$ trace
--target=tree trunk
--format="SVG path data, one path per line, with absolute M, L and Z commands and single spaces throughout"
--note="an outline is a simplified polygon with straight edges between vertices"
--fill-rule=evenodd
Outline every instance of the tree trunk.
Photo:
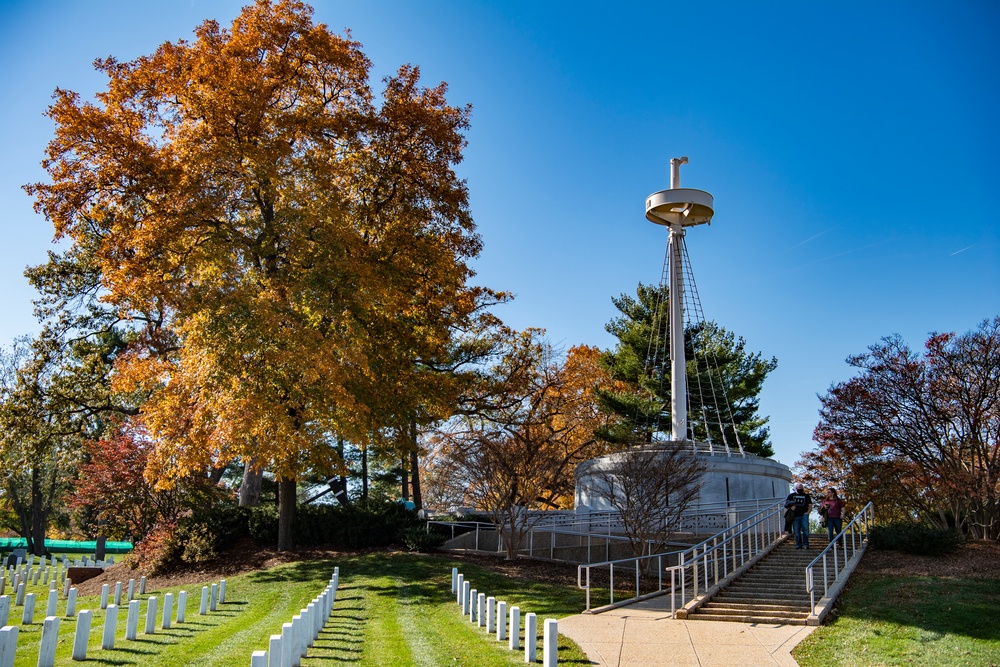
M 363 447 L 361 454 L 361 467 L 362 489 L 362 502 L 367 502 L 368 498 L 369 485 L 368 484 L 368 452 L 367 447 Z
M 292 478 L 281 478 L 278 482 L 279 510 L 278 515 L 278 551 L 286 551 L 294 548 L 293 531 L 297 499 L 296 494 L 296 480 Z
M 343 497 L 338 497 L 339 502 L 345 506 L 350 504 L 347 491 L 348 488 L 346 475 L 342 474 L 339 477 L 340 484 L 343 491 Z M 345 469 L 347 466 L 344 451 L 344 440 L 342 436 L 338 436 L 338 452 L 341 462 Z
M 409 485 L 408 483 L 409 479 L 407 469 L 408 471 L 408 464 L 407 457 L 404 455 L 401 459 L 401 464 L 400 468 L 401 472 L 401 483 L 402 501 L 409 501 Z
M 418 452 L 414 450 L 410 453 L 411 467 L 412 491 L 413 500 L 415 507 L 418 511 L 422 509 L 422 501 L 418 462 Z
M 257 466 L 252 458 L 247 461 L 242 481 L 239 492 L 239 506 L 244 507 L 254 507 L 258 506 L 260 502 L 263 473 L 263 469 Z
M 45 555 L 44 539 L 46 530 L 47 518 L 42 488 L 41 475 L 38 467 L 33 467 L 31 475 L 31 535 L 30 546 L 34 554 L 38 556 Z

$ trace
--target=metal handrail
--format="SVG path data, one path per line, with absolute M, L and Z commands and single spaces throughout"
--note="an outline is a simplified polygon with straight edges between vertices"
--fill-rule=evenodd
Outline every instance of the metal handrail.
M 816 588 L 814 578 L 817 564 L 822 560 L 822 572 L 824 589 L 823 598 L 827 597 L 831 587 L 840 579 L 841 574 L 851 560 L 866 548 L 870 531 L 874 521 L 874 505 L 870 501 L 817 556 L 805 567 L 806 589 L 810 597 L 810 613 L 815 615 L 817 603 L 815 597 Z M 832 560 L 832 569 L 828 562 L 828 558 Z
M 586 591 L 586 610 L 591 610 L 591 571 L 596 568 L 609 567 L 610 599 L 607 608 L 664 593 L 663 573 L 669 571 L 672 615 L 676 613 L 677 576 L 679 572 L 680 580 L 681 604 L 685 604 L 687 592 L 687 569 L 691 569 L 692 597 L 697 597 L 699 588 L 699 563 L 706 590 L 777 540 L 781 533 L 784 510 L 782 502 L 777 502 L 723 530 L 700 543 L 682 551 L 675 551 L 578 565 L 577 586 Z M 620 568 L 629 564 L 635 569 L 636 595 L 616 603 L 614 584 L 616 567 Z M 650 567 L 655 558 L 657 571 L 657 589 L 649 593 L 641 594 L 640 583 L 643 566 Z M 664 567 L 664 558 L 677 560 L 677 564 Z

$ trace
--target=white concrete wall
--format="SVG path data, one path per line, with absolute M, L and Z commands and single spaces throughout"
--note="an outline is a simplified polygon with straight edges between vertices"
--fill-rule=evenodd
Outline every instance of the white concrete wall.
M 788 494 L 792 477 L 789 467 L 772 459 L 753 456 L 730 456 L 699 453 L 698 457 L 705 466 L 706 470 L 702 483 L 698 503 L 719 503 L 782 497 Z M 576 469 L 575 505 L 579 508 L 586 505 L 591 511 L 609 511 L 613 509 L 602 483 L 593 473 L 609 465 L 609 457 L 599 457 L 581 463 Z

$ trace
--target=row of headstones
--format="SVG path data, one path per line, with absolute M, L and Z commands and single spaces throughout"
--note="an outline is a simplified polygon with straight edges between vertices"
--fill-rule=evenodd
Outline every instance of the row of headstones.
M 99 559 L 95 556 L 85 556 L 71 560 L 63 553 L 59 559 L 54 555 L 47 557 L 41 555 L 37 570 L 41 570 L 49 568 L 88 567 L 99 567 L 104 568 L 115 564 L 114 555 L 109 556 L 105 559 Z M 34 566 L 34 553 L 23 557 L 12 553 L 6 560 L 0 573 L 0 577 L 9 572 L 37 569 Z
M 507 624 L 508 618 L 507 603 L 474 589 L 457 568 L 452 567 L 452 593 L 455 594 L 457 603 L 461 606 L 463 615 L 467 615 L 471 623 L 476 623 L 478 627 L 485 627 L 488 634 L 496 633 L 496 641 L 508 640 L 509 651 L 520 649 L 520 609 L 516 606 L 511 607 L 509 613 L 509 640 L 507 636 Z M 543 631 L 543 667 L 555 667 L 558 663 L 558 625 L 556 619 L 545 619 Z M 524 658 L 526 663 L 534 663 L 537 658 L 537 623 L 536 614 L 528 613 L 525 617 L 525 631 Z
M 25 606 L 23 617 L 31 619 L 34 612 L 36 598 L 34 593 L 26 593 L 26 581 L 21 581 L 15 576 L 14 584 L 15 592 L 15 606 Z M 77 589 L 71 586 L 72 581 L 66 580 L 64 584 L 63 597 L 67 598 L 67 611 L 66 616 L 71 617 L 75 616 L 75 609 L 77 594 Z M 47 616 L 55 615 L 55 608 L 58 597 L 56 589 L 56 580 L 52 579 L 48 596 Z M 107 608 L 110 591 L 109 585 L 105 583 L 102 587 L 100 606 L 102 610 Z M 116 582 L 114 604 L 120 607 L 123 586 L 122 582 Z M 127 588 L 128 601 L 132 601 L 135 596 L 136 579 L 130 579 Z M 145 595 L 146 579 L 143 575 L 139 581 L 139 595 Z M 0 596 L 7 597 L 2 595 L 4 588 L 0 585 Z M 26 620 L 25 624 L 34 622 L 32 620 Z
M 334 572 L 326 588 L 297 615 L 293 616 L 292 622 L 283 624 L 281 635 L 270 635 L 268 651 L 254 651 L 251 655 L 250 667 L 300 667 L 302 657 L 306 657 L 308 649 L 312 647 L 332 613 L 339 584 L 339 567 L 335 567 Z
M 60 619 L 55 613 L 55 591 L 50 591 L 48 612 L 43 624 L 37 667 L 53 667 L 58 636 Z M 10 604 L 10 596 L 0 596 L 0 667 L 13 667 L 19 627 L 6 625 Z M 86 660 L 89 637 L 93 614 L 91 610 L 81 610 L 77 618 L 72 655 L 73 660 Z M 199 615 L 206 615 L 209 610 L 217 611 L 217 604 L 225 602 L 226 580 L 222 579 L 219 584 L 203 587 Z M 107 605 L 101 647 L 104 651 L 114 649 L 117 626 L 119 604 Z M 132 641 L 137 640 L 141 601 L 133 598 L 129 603 L 125 639 Z M 145 634 L 155 634 L 158 611 L 158 600 L 155 595 L 147 599 Z M 170 629 L 173 616 L 173 593 L 166 593 L 163 597 L 161 629 Z M 179 591 L 178 598 L 176 623 L 184 623 L 186 616 L 187 591 Z M 33 623 L 34 594 L 28 594 L 22 619 L 22 625 Z M 72 617 L 75 613 L 76 589 L 72 588 L 73 596 L 67 601 L 67 616 Z M 106 603 L 106 596 L 102 594 L 102 598 Z
M 32 585 L 38 585 L 40 580 L 43 585 L 49 585 L 50 579 L 54 586 L 56 581 L 66 582 L 66 570 L 70 567 L 90 566 L 103 568 L 115 563 L 112 556 L 109 561 L 89 561 L 85 559 L 76 561 L 71 565 L 67 563 L 54 563 L 50 566 L 42 565 L 35 567 L 28 563 L 15 565 L 0 571 L 0 594 L 3 594 L 8 580 L 12 583 L 12 588 L 16 589 L 19 583 L 26 583 L 30 581 Z

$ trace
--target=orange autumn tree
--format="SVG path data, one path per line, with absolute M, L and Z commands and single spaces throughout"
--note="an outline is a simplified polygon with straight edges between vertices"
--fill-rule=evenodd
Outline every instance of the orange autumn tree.
M 369 86 L 370 63 L 357 42 L 312 22 L 312 9 L 300 2 L 260 0 L 244 9 L 228 30 L 208 20 L 195 31 L 195 40 L 162 44 L 153 54 L 122 63 L 110 57 L 94 63 L 109 81 L 93 102 L 59 89 L 48 112 L 56 127 L 43 164 L 52 181 L 26 187 L 57 234 L 100 266 L 103 300 L 136 323 L 137 341 L 116 365 L 116 388 L 146 393 L 141 416 L 155 443 L 147 474 L 164 487 L 192 472 L 239 458 L 271 471 L 279 482 L 279 549 L 290 549 L 297 477 L 307 468 L 331 473 L 344 465 L 333 443 L 337 434 L 362 443 L 368 433 L 405 421 L 420 407 L 443 419 L 453 392 L 448 374 L 430 372 L 419 360 L 442 358 L 454 332 L 467 328 L 494 293 L 466 285 L 472 273 L 466 262 L 480 251 L 464 182 L 453 172 L 464 148 L 470 108 L 448 105 L 445 85 L 422 87 L 418 68 L 405 66 L 388 78 L 378 104 Z

